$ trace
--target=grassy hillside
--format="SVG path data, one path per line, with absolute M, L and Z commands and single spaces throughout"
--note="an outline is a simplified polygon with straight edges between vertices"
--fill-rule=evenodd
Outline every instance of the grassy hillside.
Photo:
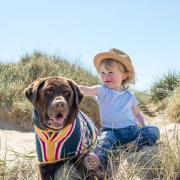
M 31 110 L 32 106 L 26 99 L 23 93 L 24 88 L 28 86 L 32 81 L 40 77 L 55 76 L 63 76 L 72 79 L 79 84 L 86 84 L 93 85 L 99 83 L 98 78 L 83 68 L 78 65 L 71 64 L 65 59 L 59 57 L 46 55 L 36 52 L 36 53 L 22 57 L 18 64 L 0 64 L 0 84 L 1 82 L 0 91 L 0 102 L 1 100 L 0 109 L 0 114 L 1 118 L 8 120 L 25 129 L 32 129 L 31 116 Z M 84 100 L 81 105 L 81 109 L 89 115 L 97 124 L 99 120 L 98 111 L 93 109 L 97 109 L 91 107 L 96 107 L 96 103 L 91 98 L 90 101 Z
M 157 112 L 161 111 L 167 115 L 169 120 L 173 122 L 177 122 L 180 123 L 180 72 L 173 71 L 169 71 L 161 76 L 160 78 L 155 80 L 150 89 L 150 100 L 156 107 L 155 111 Z

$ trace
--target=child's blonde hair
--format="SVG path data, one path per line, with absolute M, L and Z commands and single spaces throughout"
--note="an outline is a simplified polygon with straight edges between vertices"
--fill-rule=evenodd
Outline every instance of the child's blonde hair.
M 122 87 L 124 88 L 128 88 L 129 86 L 129 84 L 134 84 L 135 82 L 135 77 L 134 77 L 135 75 L 131 72 L 129 72 L 125 66 L 121 63 L 114 59 L 108 58 L 110 59 L 105 59 L 101 61 L 100 66 L 104 65 L 103 66 L 108 70 L 111 70 L 109 69 L 117 65 L 119 69 L 121 72 L 126 74 L 127 76 L 127 78 L 122 81 Z

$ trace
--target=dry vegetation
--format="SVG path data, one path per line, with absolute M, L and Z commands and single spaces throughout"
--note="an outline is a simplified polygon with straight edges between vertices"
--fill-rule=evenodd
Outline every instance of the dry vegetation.
M 168 136 L 169 131 L 165 131 L 161 136 L 161 141 L 155 146 L 150 148 L 145 146 L 140 152 L 128 152 L 120 150 L 117 150 L 111 153 L 110 159 L 110 163 L 109 167 L 112 171 L 112 178 L 108 178 L 114 180 L 125 179 L 129 180 L 136 179 L 147 180 L 151 179 L 162 180 L 160 179 L 169 180 L 178 180 L 180 177 L 180 133 L 177 132 L 180 128 L 179 128 L 171 134 L 171 137 Z M 14 161 L 10 161 L 2 160 L 0 162 L 0 179 L 5 180 L 40 180 L 38 169 L 38 164 L 35 152 L 28 152 L 21 154 L 14 152 L 15 156 Z M 68 179 L 67 175 L 65 179 Z
M 180 123 L 180 86 L 176 88 L 176 89 L 168 99 L 167 114 L 169 118 L 169 120 L 170 118 L 172 122 L 176 122 Z
M 139 152 L 126 152 L 121 150 L 117 150 L 111 153 L 110 163 L 110 167 L 112 171 L 112 179 L 142 179 L 151 179 L 176 180 L 180 179 L 180 129 L 177 125 L 180 121 L 180 87 L 179 85 L 180 77 L 178 73 L 171 73 L 169 72 L 153 84 L 150 93 L 144 92 L 135 92 L 140 102 L 140 108 L 148 117 L 157 116 L 159 112 L 165 114 L 169 121 L 165 122 L 168 127 L 169 128 L 165 129 L 165 124 L 163 120 L 154 123 L 162 126 L 161 132 L 161 138 L 156 146 L 149 148 L 145 147 Z M 33 126 L 31 120 L 31 105 L 25 98 L 23 94 L 24 88 L 31 82 L 37 78 L 49 76 L 62 76 L 70 78 L 79 84 L 84 84 L 93 85 L 99 83 L 98 78 L 94 75 L 84 69 L 79 65 L 71 64 L 63 58 L 42 54 L 36 51 L 34 54 L 25 56 L 16 64 L 0 64 L 0 80 L 1 84 L 0 91 L 0 119 L 5 119 L 11 123 L 16 124 L 18 128 L 25 130 L 32 130 Z M 14 160 L 10 161 L 6 159 L 6 155 L 3 159 L 0 159 L 0 180 L 31 180 L 40 179 L 38 169 L 38 164 L 35 152 L 28 152 L 21 154 L 17 152 L 13 152 L 14 156 Z M 99 117 L 96 102 L 91 98 L 85 98 L 81 104 L 81 109 L 91 117 L 95 122 L 98 127 L 99 125 Z M 170 124 L 171 121 L 175 124 Z M 153 106 L 153 112 L 151 107 L 151 106 Z

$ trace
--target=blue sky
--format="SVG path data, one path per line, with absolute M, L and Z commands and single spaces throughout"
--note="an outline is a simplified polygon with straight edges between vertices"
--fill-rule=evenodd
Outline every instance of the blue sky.
M 77 61 L 93 72 L 95 72 L 92 61 L 93 57 L 100 52 L 106 51 L 114 47 L 126 52 L 131 58 L 135 68 L 137 76 L 137 81 L 135 88 L 141 90 L 148 89 L 154 81 L 154 78 L 160 77 L 164 73 L 173 69 L 180 71 L 180 1 L 176 0 L 135 0 L 98 0 L 85 1 L 81 0 L 33 0 L 29 1 L 21 0 L 12 1 L 8 0 L 4 1 L 0 0 L 0 62 L 17 62 L 25 53 L 31 53 L 35 50 L 39 50 L 49 54 L 53 54 L 65 57 L 73 62 Z

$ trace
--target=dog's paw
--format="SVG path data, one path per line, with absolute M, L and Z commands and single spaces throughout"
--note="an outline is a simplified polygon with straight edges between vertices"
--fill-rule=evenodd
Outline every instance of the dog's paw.
M 84 160 L 84 165 L 87 171 L 88 175 L 89 178 L 93 179 L 97 179 L 99 180 L 104 178 L 105 174 L 105 172 L 101 163 L 97 155 L 93 153 L 88 153 L 90 154 L 87 154 Z

